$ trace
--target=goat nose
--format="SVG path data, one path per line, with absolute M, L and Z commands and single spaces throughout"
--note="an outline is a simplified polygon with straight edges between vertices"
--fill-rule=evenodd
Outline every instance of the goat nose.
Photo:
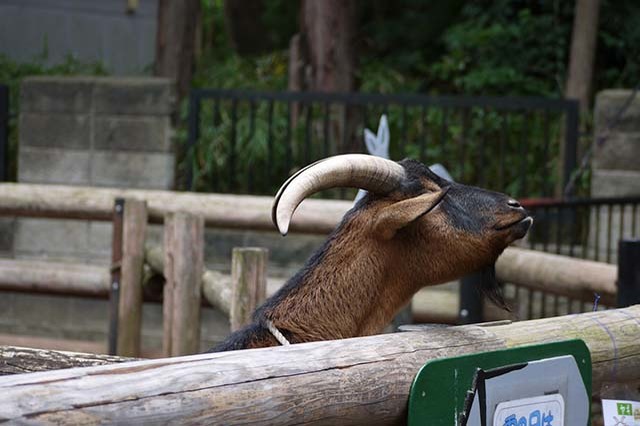
M 513 199 L 509 199 L 507 203 L 510 207 L 517 208 L 521 208 L 521 205 L 517 200 Z

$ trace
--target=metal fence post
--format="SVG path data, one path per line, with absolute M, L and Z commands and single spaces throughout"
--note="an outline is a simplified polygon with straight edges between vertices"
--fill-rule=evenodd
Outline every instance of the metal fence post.
M 0 181 L 8 181 L 8 163 L 9 129 L 9 88 L 5 85 L 0 85 Z
M 480 292 L 480 289 L 482 285 L 482 276 L 481 272 L 477 272 L 466 276 L 460 280 L 460 304 L 458 320 L 459 324 L 469 324 L 482 322 L 483 318 L 483 298 Z
M 188 136 L 186 148 L 184 153 L 186 161 L 185 182 L 186 190 L 193 190 L 194 179 L 193 174 L 193 164 L 195 160 L 197 143 L 199 138 L 200 108 L 200 96 L 197 91 L 192 91 L 189 98 L 188 121 Z
M 111 355 L 117 355 L 118 329 L 119 321 L 118 322 L 120 294 L 122 253 L 123 227 L 124 199 L 118 197 L 114 203 L 112 231 L 112 254 L 111 277 L 111 282 L 109 302 L 109 322 L 108 345 L 108 353 Z
M 617 307 L 625 307 L 640 303 L 640 239 L 625 239 L 619 241 L 618 262 L 618 279 L 617 283 L 618 287 L 617 302 Z
M 564 161 L 562 175 L 562 189 L 566 188 L 571 179 L 572 172 L 577 168 L 577 155 L 579 132 L 579 105 L 578 101 L 567 101 L 565 128 L 564 157 Z M 574 194 L 563 194 L 566 196 L 570 196 Z

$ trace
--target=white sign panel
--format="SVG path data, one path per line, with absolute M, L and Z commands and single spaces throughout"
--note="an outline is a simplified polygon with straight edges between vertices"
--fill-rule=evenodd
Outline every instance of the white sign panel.
M 604 423 L 605 426 L 640 426 L 640 401 L 618 400 L 613 400 L 603 399 L 602 404 Z
M 502 402 L 497 405 L 494 415 L 492 426 L 564 426 L 564 418 L 565 406 L 563 397 L 559 394 L 551 394 L 547 395 L 525 398 L 509 401 Z

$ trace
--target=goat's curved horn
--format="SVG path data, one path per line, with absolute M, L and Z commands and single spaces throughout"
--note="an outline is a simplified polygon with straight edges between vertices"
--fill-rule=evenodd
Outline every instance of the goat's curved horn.
M 307 197 L 319 191 L 337 187 L 351 187 L 360 188 L 375 193 L 387 193 L 398 187 L 405 176 L 404 168 L 391 160 L 364 154 L 345 154 L 318 161 L 302 169 L 288 179 L 281 187 L 276 195 L 272 209 L 272 221 L 283 236 L 287 233 L 292 215 L 299 204 Z

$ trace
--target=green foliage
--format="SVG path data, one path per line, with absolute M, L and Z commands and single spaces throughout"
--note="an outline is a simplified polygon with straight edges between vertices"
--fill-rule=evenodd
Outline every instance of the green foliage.
M 0 83 L 8 86 L 10 95 L 9 146 L 9 180 L 15 180 L 16 176 L 18 135 L 17 122 L 17 117 L 19 110 L 19 95 L 20 85 L 24 77 L 44 75 L 107 75 L 106 68 L 100 63 L 86 63 L 79 61 L 72 56 L 67 56 L 63 62 L 53 65 L 46 64 L 48 55 L 46 45 L 42 53 L 29 62 L 20 63 L 12 60 L 4 54 L 0 54 Z

